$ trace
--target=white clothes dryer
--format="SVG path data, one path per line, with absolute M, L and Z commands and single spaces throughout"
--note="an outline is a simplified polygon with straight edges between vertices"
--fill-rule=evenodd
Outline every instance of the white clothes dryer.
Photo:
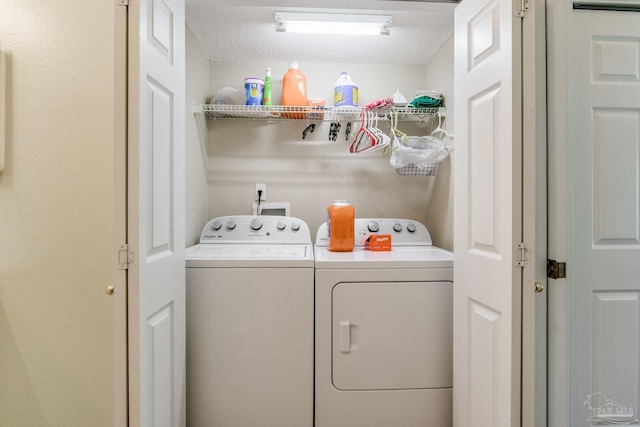
M 304 221 L 291 217 L 265 216 L 230 216 L 213 219 L 204 227 L 199 244 L 186 250 L 187 368 L 187 422 L 190 427 L 241 427 L 252 426 L 275 427 L 311 427 L 313 423 L 313 307 L 314 268 L 312 242 L 308 226 Z
M 327 250 L 328 236 L 326 222 L 318 229 L 315 248 L 315 427 L 413 427 L 434 426 L 443 427 L 452 426 L 453 256 L 451 252 L 433 246 L 426 226 L 415 221 L 400 219 L 359 218 L 355 220 L 355 247 L 353 252 L 331 252 Z M 374 252 L 364 248 L 362 239 L 367 233 L 388 234 L 392 236 L 392 251 Z

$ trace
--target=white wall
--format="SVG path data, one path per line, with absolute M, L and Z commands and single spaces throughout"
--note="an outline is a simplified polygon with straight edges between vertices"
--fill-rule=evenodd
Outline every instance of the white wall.
M 437 175 L 429 181 L 426 189 L 428 206 L 426 224 L 431 233 L 435 245 L 453 251 L 453 162 L 455 158 L 455 149 L 449 157 L 440 163 Z M 451 132 L 454 128 L 454 120 L 453 116 L 454 104 L 453 64 L 454 58 L 454 40 L 452 36 L 433 57 L 427 66 L 427 86 L 441 92 L 445 98 L 445 104 L 449 113 L 443 122 L 442 127 Z M 455 139 L 451 139 L 441 134 L 435 134 L 447 145 L 455 145 Z
M 265 183 L 267 187 L 267 202 L 291 201 L 292 215 L 305 219 L 313 232 L 326 220 L 326 207 L 334 199 L 348 199 L 354 205 L 357 216 L 409 218 L 426 223 L 428 209 L 426 189 L 431 177 L 399 176 L 381 152 L 362 154 L 350 154 L 343 127 L 336 142 L 328 141 L 329 123 L 322 123 L 303 141 L 301 134 L 307 123 L 302 121 L 263 122 L 259 121 L 215 120 L 209 122 L 209 217 L 239 214 L 250 214 L 256 183 Z M 341 71 L 348 71 L 359 87 L 360 105 L 379 98 L 390 96 L 399 88 L 409 100 L 416 90 L 425 89 L 425 66 L 390 64 L 355 64 L 301 63 L 300 67 L 307 77 L 308 97 L 324 97 L 328 105 L 333 105 L 333 86 Z M 267 65 L 273 69 L 274 105 L 281 102 L 282 77 L 288 68 L 288 63 L 212 63 L 210 86 L 212 96 L 220 87 L 229 86 L 242 89 L 244 77 L 261 77 Z M 410 135 L 423 135 L 426 129 L 404 123 L 399 127 Z
M 206 162 L 206 153 L 203 153 L 201 140 L 202 136 L 206 137 L 206 129 L 202 133 L 198 128 L 199 124 L 193 112 L 193 104 L 200 104 L 205 103 L 209 92 L 209 62 L 188 26 L 186 30 L 186 118 L 185 122 L 186 132 L 186 147 L 185 160 L 187 165 L 185 182 L 186 188 L 186 218 L 185 243 L 187 247 L 197 243 L 204 225 L 208 219 L 208 192 Z
M 111 426 L 113 422 L 113 335 L 112 300 L 105 295 L 105 288 L 112 282 L 113 254 L 113 84 L 114 2 L 29 0 L 1 0 L 0 5 L 0 42 L 8 57 L 7 108 L 7 166 L 0 176 L 0 425 L 27 427 L 58 426 L 62 427 Z

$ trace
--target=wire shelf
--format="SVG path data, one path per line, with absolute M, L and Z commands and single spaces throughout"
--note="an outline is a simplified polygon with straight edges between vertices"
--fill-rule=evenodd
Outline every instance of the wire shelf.
M 429 120 L 444 109 L 440 108 L 392 107 L 370 110 L 360 107 L 334 107 L 312 106 L 281 106 L 275 105 L 269 106 L 233 105 L 209 104 L 195 104 L 194 113 L 204 113 L 208 119 L 243 119 L 266 120 L 304 120 L 311 121 L 344 122 L 355 121 L 359 119 L 362 111 L 377 111 L 382 118 L 386 117 L 391 113 L 397 113 L 399 120 L 407 121 L 422 122 Z

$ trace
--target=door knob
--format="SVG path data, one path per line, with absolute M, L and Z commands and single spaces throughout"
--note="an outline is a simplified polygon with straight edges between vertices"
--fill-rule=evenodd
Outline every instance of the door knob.
M 105 290 L 106 294 L 109 296 L 113 296 L 114 294 L 115 289 L 114 285 L 109 285 Z
M 536 282 L 535 285 L 535 291 L 536 293 L 540 293 L 544 291 L 544 285 L 538 282 Z

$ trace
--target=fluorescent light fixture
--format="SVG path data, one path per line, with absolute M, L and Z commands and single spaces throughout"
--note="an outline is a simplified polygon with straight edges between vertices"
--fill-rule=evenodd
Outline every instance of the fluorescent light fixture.
M 327 13 L 280 12 L 275 12 L 276 32 L 283 32 L 325 34 L 373 35 L 389 35 L 389 27 L 391 23 L 391 16 L 384 15 L 349 14 Z

